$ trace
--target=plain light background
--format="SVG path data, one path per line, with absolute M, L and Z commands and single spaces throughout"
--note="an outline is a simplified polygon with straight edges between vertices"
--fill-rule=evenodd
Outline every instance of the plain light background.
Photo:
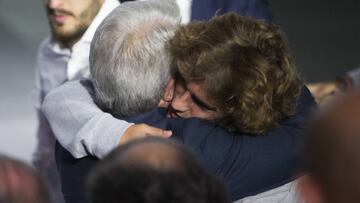
M 36 51 L 38 45 L 48 32 L 48 27 L 44 11 L 42 4 L 42 0 L 0 0 L 0 96 L 0 153 L 10 155 L 29 162 L 31 158 L 36 142 L 35 137 L 35 132 L 37 123 L 34 109 L 32 104 L 31 91 L 34 85 L 34 71 Z
M 31 99 L 31 92 L 34 82 L 34 69 L 37 46 L 49 31 L 42 0 L 0 0 L 0 132 L 0 154 L 6 154 L 30 162 L 36 144 L 35 133 L 37 122 Z M 329 80 L 355 67 L 360 65 L 360 0 L 270 0 L 276 22 L 283 28 L 288 37 L 291 49 L 299 69 L 306 81 L 314 81 Z

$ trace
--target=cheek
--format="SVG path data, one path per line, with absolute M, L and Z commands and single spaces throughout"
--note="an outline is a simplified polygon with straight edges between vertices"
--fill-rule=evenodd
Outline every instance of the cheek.
M 93 14 L 91 10 L 86 10 L 86 8 L 80 7 L 79 7 L 71 10 L 72 14 L 68 20 L 67 25 L 66 23 L 65 29 L 70 32 L 75 32 L 78 30 L 86 30 L 89 25 L 91 24 L 93 17 L 95 17 L 96 14 L 94 12 Z
M 206 119 L 208 120 L 212 118 L 211 113 L 208 112 L 203 110 L 196 105 L 197 104 L 191 103 L 190 106 L 190 117 L 194 117 L 199 118 Z
M 203 118 L 201 119 L 209 120 L 213 120 L 220 117 L 221 116 L 219 112 L 212 111 L 208 111 L 204 110 L 194 103 L 191 103 L 189 112 L 191 112 L 188 114 L 191 114 L 190 117 Z
M 71 8 L 72 12 L 76 15 L 78 15 L 84 11 L 85 11 L 88 6 L 89 8 L 90 2 L 89 4 L 88 0 L 81 0 L 83 1 L 76 0 L 72 0 L 67 3 L 71 6 L 68 7 Z
M 78 1 L 80 0 L 72 0 L 69 3 L 70 6 L 68 7 L 76 19 L 81 19 L 88 15 L 89 12 L 90 14 L 92 10 L 96 10 L 96 9 L 98 6 L 98 5 L 94 3 L 93 6 L 90 1 L 86 0 Z M 94 8 L 95 6 L 96 8 Z

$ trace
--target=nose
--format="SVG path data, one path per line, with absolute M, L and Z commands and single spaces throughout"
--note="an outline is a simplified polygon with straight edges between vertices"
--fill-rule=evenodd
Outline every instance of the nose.
M 189 92 L 189 91 L 184 90 L 186 91 L 180 93 L 176 91 L 173 99 L 171 103 L 171 107 L 172 106 L 174 110 L 181 112 L 185 112 L 190 110 L 191 101 L 191 96 Z
M 45 0 L 45 2 L 48 8 L 52 9 L 56 9 L 61 8 L 63 4 L 63 0 Z

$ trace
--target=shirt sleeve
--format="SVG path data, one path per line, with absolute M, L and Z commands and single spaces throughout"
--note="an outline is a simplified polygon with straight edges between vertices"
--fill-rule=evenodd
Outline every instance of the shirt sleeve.
M 131 124 L 125 121 L 114 118 L 111 114 L 103 112 L 94 102 L 90 94 L 80 81 L 70 81 L 50 92 L 46 97 L 42 106 L 42 110 L 48 120 L 57 140 L 66 149 L 76 158 L 81 158 L 90 155 L 96 156 L 101 159 L 117 146 L 122 135 Z
M 44 52 L 48 43 L 49 38 L 46 38 L 41 44 L 38 49 L 37 56 L 35 71 L 35 85 L 31 93 L 32 100 L 36 111 L 38 123 L 36 133 L 37 142 L 37 146 L 34 152 L 33 156 L 32 163 L 37 170 L 45 174 L 47 181 L 51 181 L 54 180 L 55 182 L 51 182 L 52 185 L 56 185 L 56 179 L 54 179 L 52 174 L 49 175 L 49 171 L 55 170 L 55 166 L 54 153 L 54 148 L 55 140 L 52 133 L 51 129 L 46 119 L 41 110 L 41 105 L 44 99 L 43 74 L 44 70 L 43 70 L 41 65 Z
M 33 89 L 32 90 L 31 94 L 31 98 L 33 102 L 34 106 L 37 111 L 40 109 L 43 98 L 42 97 L 43 94 L 42 93 L 41 77 L 41 73 L 39 61 L 41 59 L 39 59 L 41 52 L 41 48 L 42 50 L 41 46 L 38 51 L 36 64 L 35 71 L 35 85 Z

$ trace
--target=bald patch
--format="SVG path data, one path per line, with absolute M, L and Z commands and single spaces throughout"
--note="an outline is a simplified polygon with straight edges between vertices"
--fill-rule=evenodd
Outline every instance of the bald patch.
M 180 156 L 179 157 L 179 152 L 175 150 L 172 146 L 163 143 L 157 142 L 145 142 L 134 146 L 130 148 L 122 154 L 123 160 L 125 162 L 127 162 L 132 165 L 136 164 L 137 165 L 145 165 L 154 169 L 161 170 L 171 170 L 178 169 L 182 168 L 182 164 L 179 160 Z

